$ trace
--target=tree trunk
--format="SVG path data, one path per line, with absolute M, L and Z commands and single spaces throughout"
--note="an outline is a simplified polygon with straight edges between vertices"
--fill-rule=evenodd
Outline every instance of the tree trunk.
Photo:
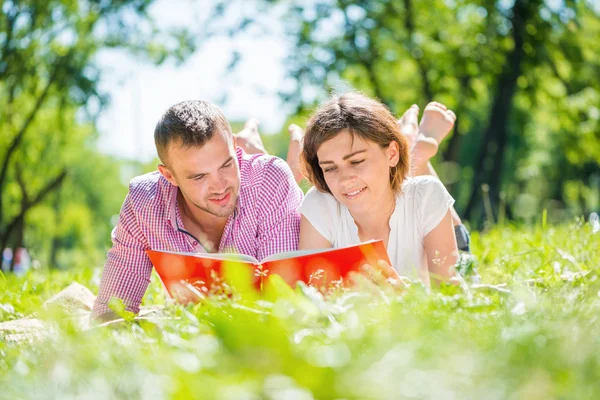
M 412 0 L 404 0 L 405 16 L 404 22 L 408 37 L 408 49 L 412 55 L 413 50 L 417 47 L 413 40 L 415 30 L 413 9 L 412 4 Z M 426 102 L 427 103 L 433 100 L 433 96 L 434 96 L 429 79 L 427 75 L 428 69 L 423 60 L 422 56 L 418 58 L 415 58 L 418 68 L 422 83 L 422 87 Z
M 58 189 L 64 180 L 67 174 L 66 170 L 63 171 L 38 192 L 36 196 L 31 200 L 30 197 L 27 193 L 23 183 L 18 179 L 23 195 L 24 200 L 22 203 L 21 209 L 18 215 L 9 223 L 4 231 L 0 235 L 0 248 L 3 249 L 9 244 L 10 239 L 15 231 L 21 223 L 24 223 L 25 217 L 28 211 L 33 207 L 38 204 L 49 194 Z
M 465 210 L 465 218 L 470 218 L 481 196 L 480 192 L 482 184 L 487 181 L 491 187 L 491 192 L 497 197 L 501 180 L 504 157 L 504 148 L 508 139 L 507 124 L 517 84 L 517 78 L 521 75 L 524 56 L 525 27 L 527 22 L 535 13 L 539 7 L 538 1 L 533 4 L 525 0 L 516 0 L 512 10 L 512 34 L 514 46 L 507 56 L 504 68 L 497 81 L 496 92 L 492 102 L 488 126 L 483 136 L 479 153 L 474 166 L 475 175 L 470 197 Z M 485 168 L 487 159 L 493 156 L 491 169 Z M 491 198 L 492 203 L 497 202 L 497 198 Z M 488 177 L 490 172 L 493 177 Z
M 11 261 L 10 268 L 10 272 L 14 272 L 15 265 L 17 256 L 17 252 L 19 248 L 23 247 L 24 239 L 24 220 L 20 218 L 18 226 L 17 224 L 15 235 L 16 233 L 16 239 L 15 244 L 13 248 L 13 257 Z

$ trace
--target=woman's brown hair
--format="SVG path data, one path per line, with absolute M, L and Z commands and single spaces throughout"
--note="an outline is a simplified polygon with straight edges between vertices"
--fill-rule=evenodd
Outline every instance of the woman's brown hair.
M 313 113 L 308 122 L 305 134 L 301 159 L 304 174 L 319 191 L 331 193 L 326 183 L 317 155 L 317 151 L 322 144 L 334 137 L 342 130 L 349 130 L 352 134 L 375 143 L 386 149 L 393 140 L 399 146 L 399 160 L 396 166 L 390 168 L 389 177 L 392 188 L 395 192 L 400 191 L 401 185 L 409 171 L 409 155 L 408 142 L 401 132 L 395 118 L 386 106 L 379 102 L 361 94 L 351 92 L 339 96 L 335 96 Z

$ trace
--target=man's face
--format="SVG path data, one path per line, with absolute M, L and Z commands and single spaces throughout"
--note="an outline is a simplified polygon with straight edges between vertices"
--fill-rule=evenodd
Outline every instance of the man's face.
M 233 213 L 238 199 L 240 182 L 240 174 L 236 156 L 233 137 L 217 129 L 210 140 L 200 147 L 182 147 L 180 143 L 170 143 L 167 152 L 166 166 L 159 166 L 159 170 L 168 181 L 179 188 L 189 206 L 193 206 L 211 216 L 222 217 L 227 217 Z

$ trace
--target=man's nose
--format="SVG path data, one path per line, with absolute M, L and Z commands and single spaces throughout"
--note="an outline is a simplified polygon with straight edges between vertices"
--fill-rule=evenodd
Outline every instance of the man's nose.
M 214 174 L 210 182 L 210 190 L 215 193 L 221 193 L 225 191 L 227 187 L 227 181 L 223 175 L 219 174 Z

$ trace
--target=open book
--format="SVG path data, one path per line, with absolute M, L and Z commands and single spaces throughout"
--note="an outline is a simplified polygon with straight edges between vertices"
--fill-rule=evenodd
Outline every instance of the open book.
M 384 260 L 390 266 L 389 257 L 382 241 L 376 240 L 342 248 L 298 251 L 279 253 L 268 257 L 260 261 L 250 256 L 240 254 L 210 253 L 188 253 L 148 250 L 146 251 L 169 295 L 181 302 L 194 301 L 192 294 L 196 290 L 201 293 L 210 293 L 210 289 L 224 280 L 224 271 L 228 264 L 242 265 L 250 271 L 253 286 L 258 290 L 263 289 L 269 275 L 277 274 L 292 287 L 299 281 L 322 288 L 346 284 L 348 276 L 351 272 L 360 272 L 363 265 L 367 264 L 379 269 L 378 260 Z M 396 272 L 391 267 L 381 272 L 388 277 L 397 277 Z

